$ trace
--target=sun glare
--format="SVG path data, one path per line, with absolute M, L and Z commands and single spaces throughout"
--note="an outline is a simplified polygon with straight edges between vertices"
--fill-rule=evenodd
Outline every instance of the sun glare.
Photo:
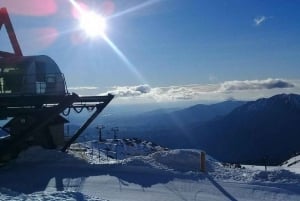
M 107 26 L 105 18 L 104 18 L 100 15 L 94 12 L 90 11 L 91 12 L 87 12 L 81 15 L 80 20 L 80 26 L 82 30 L 84 30 L 88 37 L 94 38 L 95 37 L 103 36 L 105 33 L 106 28 Z

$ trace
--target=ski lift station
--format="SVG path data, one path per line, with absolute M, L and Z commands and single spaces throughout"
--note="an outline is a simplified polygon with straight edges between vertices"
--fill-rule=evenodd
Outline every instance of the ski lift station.
M 0 137 L 0 164 L 4 163 L 18 156 L 21 151 L 33 145 L 38 145 L 47 148 L 59 148 L 65 152 L 69 147 L 83 132 L 112 100 L 114 96 L 109 94 L 105 96 L 80 96 L 74 93 L 68 92 L 65 79 L 57 64 L 49 57 L 44 55 L 30 56 L 23 56 L 21 49 L 18 42 L 6 8 L 0 8 L 0 31 L 5 28 L 14 52 L 14 53 L 0 51 L 0 120 L 9 120 L 6 124 L 0 128 L 1 132 L 8 134 L 4 137 Z M 68 122 L 62 115 L 67 116 L 72 109 L 78 113 L 82 111 L 84 108 L 92 113 L 77 131 L 67 140 L 64 139 L 64 124 Z

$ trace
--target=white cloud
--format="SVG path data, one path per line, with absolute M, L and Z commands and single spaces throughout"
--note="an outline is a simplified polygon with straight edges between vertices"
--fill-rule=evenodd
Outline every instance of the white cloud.
M 118 86 L 114 87 L 106 93 L 111 93 L 115 95 L 120 99 L 130 101 L 130 102 L 138 100 L 138 101 L 153 102 L 153 101 L 160 102 L 170 102 L 186 100 L 191 101 L 205 100 L 206 101 L 214 101 L 225 100 L 229 98 L 242 99 L 250 99 L 264 95 L 268 96 L 273 94 L 286 92 L 291 93 L 289 90 L 293 89 L 295 86 L 292 82 L 281 79 L 273 79 L 269 78 L 264 80 L 255 80 L 233 81 L 227 81 L 222 83 L 216 84 L 204 84 L 182 85 L 177 86 L 157 87 L 150 87 L 149 85 L 127 86 Z
M 107 92 L 114 95 L 118 97 L 133 97 L 140 96 L 140 95 L 149 93 L 151 89 L 149 85 L 140 85 L 136 86 L 118 86 L 111 88 L 113 89 Z
M 237 90 L 259 90 L 266 89 L 285 88 L 291 88 L 295 85 L 287 81 L 280 79 L 274 79 L 268 78 L 270 79 L 260 80 L 255 80 L 235 81 L 227 81 L 221 84 L 220 91 L 223 92 L 231 92 Z
M 164 101 L 166 100 L 170 101 L 183 100 L 192 100 L 200 96 L 202 96 L 213 93 L 218 90 L 218 85 L 207 85 L 195 84 L 193 85 L 172 86 L 166 87 L 160 87 L 152 88 L 150 95 L 156 100 L 160 101 Z
M 76 87 L 68 87 L 69 90 L 94 90 L 98 89 L 98 87 L 92 86 L 78 86 Z
M 273 18 L 271 17 L 262 16 L 258 16 L 253 19 L 254 25 L 258 26 L 265 22 L 267 20 Z

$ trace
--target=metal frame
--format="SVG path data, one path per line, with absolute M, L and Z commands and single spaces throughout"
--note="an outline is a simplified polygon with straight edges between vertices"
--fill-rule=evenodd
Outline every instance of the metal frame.
M 70 146 L 83 132 L 92 122 L 103 110 L 110 102 L 113 98 L 113 95 L 109 95 L 100 97 L 102 96 L 96 97 L 98 96 L 90 97 L 83 97 L 81 98 L 82 102 L 85 102 L 90 101 L 94 102 L 93 99 L 96 100 L 100 101 L 101 99 L 101 103 L 97 103 L 94 105 L 90 105 L 87 107 L 95 107 L 96 109 L 95 111 L 87 120 L 77 131 L 65 145 L 62 149 L 63 152 L 65 152 Z M 86 104 L 82 103 L 81 103 L 83 107 Z M 77 105 L 76 107 L 81 107 Z
M 1 51 L 0 52 L 0 56 L 4 57 L 19 56 L 23 56 L 22 52 L 20 47 L 16 36 L 11 22 L 6 8 L 1 8 L 0 11 L 0 31 L 2 27 L 3 24 L 5 26 L 7 33 L 11 43 L 12 47 L 14 51 L 14 54 L 12 53 Z
M 22 134 L 17 138 L 11 139 L 0 146 L 0 162 L 2 158 L 6 158 L 5 156 L 10 154 L 17 155 L 21 148 L 23 143 L 30 137 L 36 135 L 40 131 L 47 127 L 49 123 L 66 109 L 74 108 L 78 109 L 89 108 L 96 108 L 96 110 L 77 131 L 71 138 L 70 140 L 66 142 L 62 149 L 64 153 L 69 147 L 83 132 L 103 110 L 106 106 L 110 103 L 114 96 L 110 94 L 106 96 L 86 96 L 80 97 L 76 94 L 72 93 L 74 94 L 69 94 L 63 97 L 54 97 L 42 99 L 40 97 L 39 101 L 34 101 L 30 102 L 29 99 L 34 100 L 34 96 L 32 97 L 26 97 L 25 100 L 29 100 L 24 102 L 21 106 L 17 104 L 20 97 L 10 97 L 9 100 L 12 100 L 11 105 L 7 105 L 1 108 L 0 111 L 2 117 L 13 117 L 15 118 L 23 115 L 27 115 L 35 117 L 39 119 L 31 125 L 26 130 L 22 131 Z M 36 103 L 43 105 L 40 107 L 35 106 Z M 7 158 L 11 158 L 10 156 Z

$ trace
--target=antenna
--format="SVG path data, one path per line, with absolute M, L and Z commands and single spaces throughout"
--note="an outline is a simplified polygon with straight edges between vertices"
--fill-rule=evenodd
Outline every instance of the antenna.
M 3 24 L 5 26 L 7 33 L 11 43 L 12 47 L 14 51 L 14 55 L 13 53 L 6 52 L 4 51 L 0 51 L 0 56 L 3 57 L 19 56 L 23 56 L 22 52 L 20 47 L 16 36 L 10 19 L 6 8 L 1 8 L 0 11 L 0 30 L 1 30 Z

